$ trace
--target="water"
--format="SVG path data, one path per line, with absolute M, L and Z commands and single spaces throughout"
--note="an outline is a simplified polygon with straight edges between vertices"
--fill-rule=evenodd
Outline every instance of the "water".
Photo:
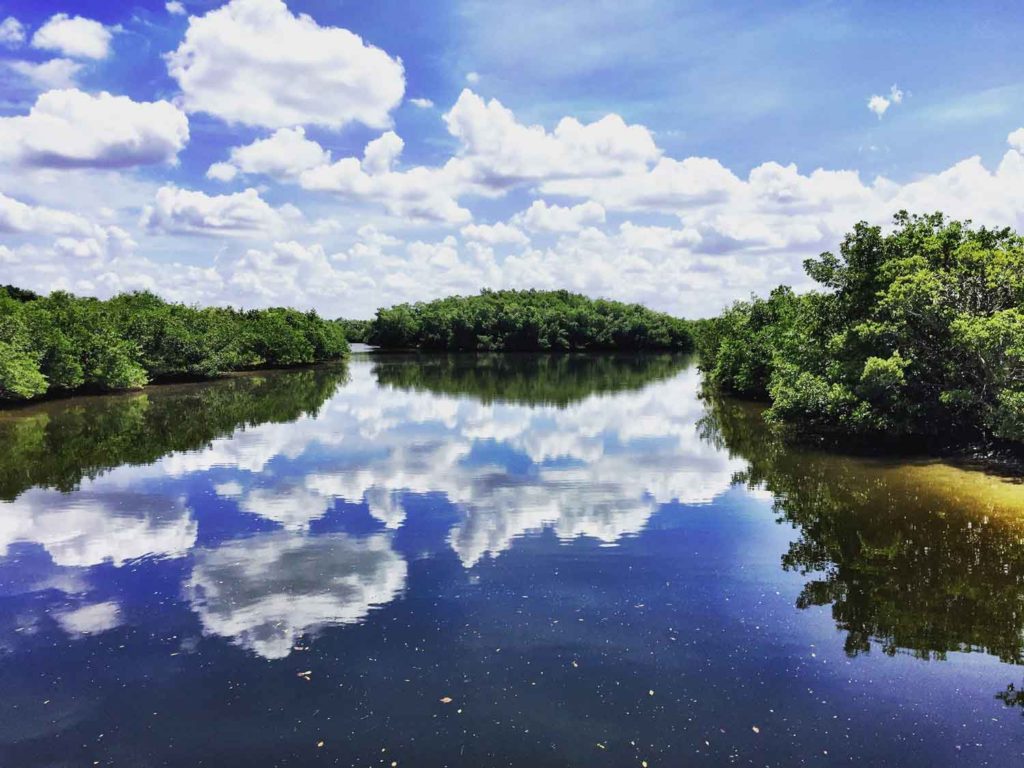
M 1013 765 L 1023 756 L 1024 488 L 1010 480 L 933 462 L 880 462 L 793 450 L 771 438 L 749 405 L 701 401 L 693 360 L 674 357 L 357 357 L 348 366 L 238 377 L 217 383 L 156 388 L 143 394 L 69 400 L 0 415 L 0 765 L 247 766 L 279 765 L 408 766 Z

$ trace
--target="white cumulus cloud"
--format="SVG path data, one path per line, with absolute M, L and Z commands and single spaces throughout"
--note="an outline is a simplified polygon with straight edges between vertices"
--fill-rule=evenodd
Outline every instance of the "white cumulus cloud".
M 394 131 L 387 131 L 379 137 L 369 142 L 364 149 L 362 167 L 368 174 L 381 174 L 390 172 L 404 148 L 404 142 Z
M 40 90 L 63 89 L 74 88 L 77 76 L 84 66 L 79 62 L 64 58 L 56 58 L 39 63 L 27 61 L 11 61 L 6 63 L 10 68 L 27 79 Z
M 208 195 L 200 191 L 182 189 L 168 184 L 158 190 L 153 204 L 147 207 L 143 214 L 143 224 L 151 230 L 182 234 L 203 234 L 238 235 L 276 231 L 283 228 L 287 219 L 297 217 L 299 213 L 289 206 L 277 210 L 263 200 L 256 189 L 250 188 L 234 194 L 218 195 Z
M 511 111 L 494 98 L 487 103 L 479 96 L 466 88 L 444 118 L 450 133 L 463 143 L 459 154 L 471 164 L 474 174 L 481 183 L 501 187 L 523 181 L 590 176 L 609 176 L 644 167 L 660 155 L 651 133 L 644 126 L 627 124 L 619 115 L 610 114 L 593 123 L 583 124 L 571 117 L 563 118 L 550 133 L 538 125 L 530 126 L 520 123 Z
M 502 222 L 489 225 L 483 224 L 472 224 L 462 227 L 461 234 L 466 239 L 486 243 L 490 245 L 505 244 L 514 244 L 521 245 L 529 242 L 529 238 L 518 227 Z
M 902 103 L 905 93 L 894 84 L 890 89 L 888 96 L 877 95 L 873 95 L 869 98 L 867 103 L 868 109 L 878 116 L 880 120 L 891 106 Z
M 0 159 L 30 166 L 61 168 L 123 168 L 132 166 L 173 162 L 190 137 L 186 115 L 168 101 L 136 102 L 127 97 L 102 93 L 93 95 L 74 89 L 48 91 L 40 95 L 28 115 L 0 118 Z
M 18 19 L 12 16 L 7 16 L 0 24 L 0 45 L 12 48 L 17 47 L 24 43 L 26 36 L 24 27 Z
M 1024 153 L 1024 128 L 1019 128 L 1009 134 L 1007 138 L 1007 141 L 1010 146 L 1017 151 Z
M 17 233 L 90 234 L 94 226 L 85 218 L 79 215 L 64 211 L 41 206 L 34 206 L 0 193 L 0 232 Z
M 551 232 L 577 232 L 585 226 L 599 224 L 605 221 L 606 212 L 603 206 L 593 201 L 589 201 L 573 206 L 548 205 L 544 200 L 535 200 L 526 210 L 516 216 L 515 220 L 531 230 Z
M 403 147 L 402 139 L 392 132 L 388 132 L 367 144 L 362 160 L 351 156 L 332 163 L 304 171 L 300 177 L 301 187 L 310 190 L 333 192 L 350 199 L 379 202 L 393 215 L 420 219 L 462 224 L 471 218 L 469 211 L 459 205 L 455 198 L 466 184 L 465 165 L 454 160 L 439 168 L 418 166 L 406 171 L 395 171 L 390 169 Z
M 226 163 L 216 163 L 207 171 L 210 178 L 225 181 L 233 179 L 238 171 L 249 174 L 263 174 L 280 179 L 297 177 L 304 171 L 330 162 L 330 153 L 326 151 L 316 142 L 306 138 L 303 127 L 279 129 L 268 138 L 255 141 L 249 145 L 233 148 L 230 153 L 230 161 Z
M 39 49 L 57 51 L 66 56 L 99 60 L 108 57 L 112 34 L 111 30 L 99 22 L 79 16 L 72 17 L 64 13 L 60 13 L 53 16 L 34 33 L 32 40 L 32 46 Z
M 390 125 L 390 111 L 401 102 L 406 87 L 402 63 L 345 28 L 323 27 L 306 14 L 294 15 L 281 0 L 233 0 L 202 16 L 190 16 L 188 30 L 179 47 L 166 56 L 169 73 L 179 83 L 185 108 L 191 112 L 204 112 L 231 122 L 275 128 L 312 124 L 338 128 L 355 121 L 375 128 Z

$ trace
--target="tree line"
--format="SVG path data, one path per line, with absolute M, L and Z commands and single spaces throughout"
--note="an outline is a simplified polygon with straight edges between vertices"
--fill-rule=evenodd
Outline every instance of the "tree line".
M 450 297 L 434 301 L 400 305 L 378 310 L 369 327 L 368 342 L 383 348 L 391 348 L 460 351 L 528 351 L 691 350 L 693 345 L 689 322 L 636 305 L 590 298 L 567 291 L 513 290 L 485 290 L 478 295 Z
M 698 323 L 698 349 L 707 383 L 722 391 L 769 401 L 766 419 L 794 433 L 921 442 L 1003 439 L 1016 442 L 1024 441 L 1024 240 L 1010 229 L 974 228 L 970 222 L 950 221 L 941 214 L 918 216 L 900 212 L 890 233 L 862 222 L 843 238 L 838 255 L 828 252 L 805 262 L 805 272 L 825 289 L 799 295 L 782 285 L 766 297 L 736 303 L 719 317 Z
M 165 301 L 150 292 L 124 293 L 105 301 L 57 291 L 45 297 L 9 285 L 0 287 L 0 401 L 23 401 L 49 394 L 82 390 L 105 391 L 138 388 L 152 381 L 217 377 L 228 372 L 261 367 L 282 367 L 344 358 L 349 352 L 343 329 L 336 323 L 321 318 L 315 313 L 283 308 L 244 311 L 218 307 L 199 308 Z

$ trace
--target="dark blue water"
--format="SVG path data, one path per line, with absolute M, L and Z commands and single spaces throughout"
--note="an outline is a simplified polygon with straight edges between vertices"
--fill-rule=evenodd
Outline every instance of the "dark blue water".
M 1 766 L 343 766 L 1019 765 L 1024 759 L 1024 719 L 1019 712 L 1024 615 L 1024 497 L 1016 483 L 930 462 L 882 463 L 796 451 L 777 443 L 747 406 L 698 399 L 698 374 L 690 361 L 676 359 L 356 358 L 347 368 L 268 374 L 209 384 L 159 388 L 140 396 L 77 399 L 0 416 L 0 734 Z

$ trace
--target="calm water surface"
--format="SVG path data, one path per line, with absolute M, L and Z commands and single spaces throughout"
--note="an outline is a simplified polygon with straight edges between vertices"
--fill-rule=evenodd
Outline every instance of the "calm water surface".
M 165 387 L 129 396 L 75 399 L 0 415 L 0 766 L 236 766 L 309 765 L 398 766 L 1019 765 L 1024 761 L 1024 487 L 1010 480 L 932 462 L 885 463 L 786 449 L 764 431 L 755 409 L 735 403 L 701 401 L 692 360 L 672 357 L 356 357 L 348 366 L 246 376 L 210 384 Z

